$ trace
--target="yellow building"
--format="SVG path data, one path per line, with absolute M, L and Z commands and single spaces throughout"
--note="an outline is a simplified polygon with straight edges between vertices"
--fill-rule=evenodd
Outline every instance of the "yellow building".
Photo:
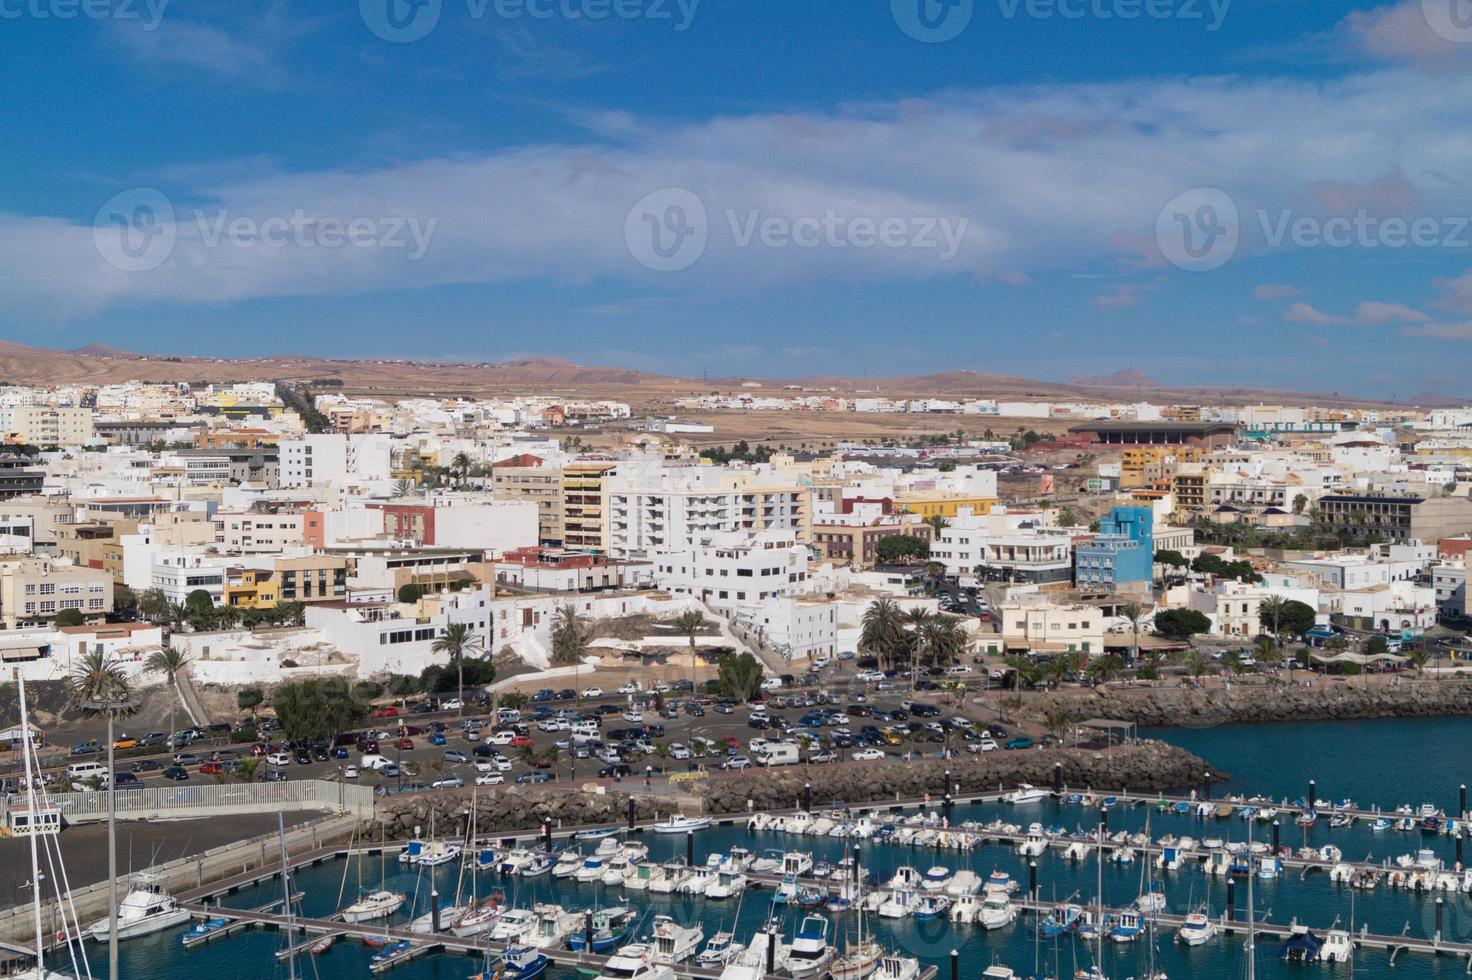
M 1183 515 L 1204 513 L 1207 507 L 1209 475 L 1205 470 L 1193 472 L 1177 472 L 1171 479 L 1171 491 L 1175 498 L 1177 513 Z
M 1169 478 L 1180 464 L 1199 462 L 1204 456 L 1206 447 L 1185 445 L 1157 446 L 1146 445 L 1125 447 L 1121 453 L 1121 488 L 1147 486 Z
M 230 568 L 227 573 L 223 589 L 222 604 L 240 609 L 262 609 L 274 606 L 279 600 L 279 590 L 274 571 L 249 568 Z
M 563 468 L 561 486 L 563 533 L 563 545 L 568 548 L 605 552 L 607 547 L 604 519 L 604 500 L 607 488 L 607 474 L 617 465 L 612 461 L 573 462 Z
M 904 512 L 915 514 L 924 519 L 939 517 L 950 519 L 956 518 L 963 507 L 978 515 L 989 513 L 992 506 L 998 502 L 998 498 L 939 491 L 901 491 L 896 496 L 895 507 Z

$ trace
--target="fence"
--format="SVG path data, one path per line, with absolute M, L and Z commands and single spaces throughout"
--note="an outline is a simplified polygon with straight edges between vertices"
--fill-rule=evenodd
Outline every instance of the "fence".
M 148 787 L 116 790 L 116 815 L 121 819 L 174 819 L 284 810 L 319 810 L 353 814 L 363 818 L 371 816 L 374 804 L 373 791 L 368 787 L 324 780 L 293 780 L 271 783 L 228 783 L 212 785 Z M 107 819 L 107 793 L 94 791 L 52 794 L 49 801 L 60 808 L 67 822 L 74 823 Z M 26 804 L 23 796 L 11 795 L 7 800 L 7 808 Z

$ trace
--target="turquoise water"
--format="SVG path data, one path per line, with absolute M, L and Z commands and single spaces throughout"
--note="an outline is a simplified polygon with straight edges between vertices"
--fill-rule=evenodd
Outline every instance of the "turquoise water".
M 1472 721 L 1436 720 L 1308 724 L 1164 731 L 1151 734 L 1175 742 L 1234 772 L 1233 784 L 1213 790 L 1299 797 L 1315 776 L 1320 797 L 1351 797 L 1363 805 L 1431 801 L 1451 810 L 1464 771 L 1460 741 L 1472 728 Z M 1031 974 L 1036 956 L 1049 976 L 1071 977 L 1075 968 L 1090 963 L 1089 950 L 1069 942 L 1036 944 L 1030 916 L 994 933 L 942 921 L 888 920 L 865 920 L 880 940 L 942 967 L 939 980 L 948 980 L 950 949 L 960 951 L 960 977 L 973 980 L 994 960 Z M 1317 872 L 1303 879 L 1295 872 L 1255 885 L 1258 915 L 1278 924 L 1297 918 L 1321 929 L 1350 915 L 1376 932 L 1425 936 L 1433 931 L 1435 898 L 1388 889 L 1354 893 Z M 189 952 L 180 949 L 176 932 L 123 943 L 123 976 L 131 980 L 286 976 L 272 954 L 282 940 L 275 932 L 246 931 Z M 1337 844 L 1348 859 L 1383 859 L 1431 846 L 1450 864 L 1455 844 L 1447 837 L 1370 831 L 1365 825 L 1331 831 L 1323 819 L 1316 828 L 1281 827 L 1283 844 Z M 630 903 L 650 915 L 661 912 L 704 924 L 706 935 L 734 925 L 739 938 L 748 938 L 770 911 L 764 892 L 750 892 L 740 903 L 630 893 Z M 1007 846 L 982 847 L 968 854 L 865 844 L 863 864 L 884 879 L 899 865 L 969 867 L 984 876 L 997 867 L 1026 885 L 1027 863 Z M 1167 933 L 1158 941 L 1158 966 L 1171 977 L 1230 978 L 1244 975 L 1240 941 L 1219 937 L 1206 946 L 1188 950 Z M 478 889 L 502 888 L 516 905 L 551 900 L 575 908 L 624 903 L 622 891 L 542 877 L 528 882 L 482 874 Z M 834 861 L 843 855 L 843 841 L 759 833 L 728 826 L 696 835 L 696 859 L 737 844 L 755 850 L 794 847 Z M 1167 833 L 1243 839 L 1249 827 L 1239 819 L 1204 821 L 1137 808 L 1109 812 L 1110 829 L 1148 828 L 1155 838 Z M 339 890 L 357 891 L 357 861 L 333 863 L 304 871 L 297 877 L 306 915 L 327 915 L 339 908 Z M 956 807 L 955 820 L 1005 820 L 1091 828 L 1096 815 L 1079 807 L 1048 802 L 1026 807 Z M 1204 905 L 1217 914 L 1226 900 L 1226 883 L 1192 865 L 1167 875 L 1164 884 L 1171 911 L 1181 913 Z M 1043 897 L 1091 902 L 1095 892 L 1096 866 L 1065 862 L 1056 849 L 1038 860 Z M 339 941 L 330 952 L 301 964 L 302 976 L 330 978 L 367 977 L 371 951 L 357 942 Z M 401 978 L 462 978 L 479 969 L 479 962 L 462 954 L 423 957 L 382 976 Z M 1345 973 L 1344 967 L 1283 965 L 1277 940 L 1263 939 L 1259 944 L 1258 976 L 1278 980 Z M 1394 977 L 1466 977 L 1466 963 L 1455 958 L 1402 954 L 1393 965 Z M 1140 893 L 1143 864 L 1105 866 L 1105 902 L 1123 905 Z M 1142 976 L 1146 944 L 1105 945 L 1105 970 L 1112 979 Z M 1464 896 L 1446 896 L 1444 932 L 1448 939 L 1472 940 L 1472 903 Z M 390 859 L 385 867 L 388 886 L 420 896 L 418 910 L 423 912 L 429 873 L 405 869 Z M 1357 955 L 1356 970 L 1364 978 L 1391 975 L 1388 953 L 1368 950 Z M 225 904 L 241 908 L 264 904 L 280 895 L 277 883 L 229 896 Z M 645 835 L 654 860 L 684 855 L 685 839 Z M 434 871 L 443 902 L 455 893 L 458 869 L 450 864 Z M 365 884 L 378 885 L 380 863 L 368 858 L 361 870 Z M 853 927 L 853 914 L 837 917 L 836 935 Z M 572 980 L 574 973 L 551 971 L 549 980 Z M 1245 908 L 1245 885 L 1237 884 L 1237 905 Z M 1253 824 L 1254 838 L 1265 838 L 1269 828 Z M 93 946 L 94 968 L 105 963 Z

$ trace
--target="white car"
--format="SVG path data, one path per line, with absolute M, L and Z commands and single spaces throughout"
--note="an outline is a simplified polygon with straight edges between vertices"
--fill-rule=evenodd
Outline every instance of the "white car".
M 497 770 L 503 772 L 510 771 L 512 767 L 512 761 L 503 755 L 496 755 L 492 760 Z
M 467 741 L 476 742 L 481 738 L 479 729 L 475 729 L 467 729 L 464 733 L 464 737 Z
M 780 689 L 782 685 L 782 680 L 778 677 L 768 677 L 761 682 L 760 689 L 766 691 Z
M 631 681 L 631 682 L 626 683 L 617 689 L 617 693 L 623 695 L 630 695 L 638 693 L 639 689 L 638 685 Z
M 626 721 L 633 724 L 642 724 L 643 720 L 642 712 L 632 709 L 623 713 L 621 717 Z
M 988 736 L 980 739 L 980 751 L 987 752 L 997 751 L 999 747 L 996 741 L 992 738 Z
M 601 688 L 596 686 L 584 689 L 581 695 L 581 697 L 585 699 L 602 697 L 604 692 Z
M 494 733 L 486 740 L 488 744 L 499 746 L 507 746 L 517 737 L 514 730 L 502 730 Z
M 687 760 L 691 758 L 691 752 L 687 747 L 680 743 L 676 743 L 670 746 L 669 754 L 672 759 L 679 760 Z
M 947 675 L 954 677 L 965 676 L 972 673 L 971 665 L 961 664 L 951 666 L 947 670 Z
M 851 754 L 850 758 L 855 761 L 868 761 L 879 760 L 885 758 L 885 753 L 877 748 L 866 748 L 855 751 Z
M 291 758 L 289 754 L 284 752 L 270 753 L 266 758 L 268 765 L 278 767 L 286 766 L 291 764 Z
M 460 710 L 464 706 L 462 701 L 457 698 L 451 698 L 440 703 L 440 711 L 451 711 Z
M 483 773 L 477 776 L 474 783 L 478 786 L 502 785 L 505 781 L 504 776 L 497 771 L 492 773 Z
M 882 672 L 875 670 L 869 670 L 867 671 L 862 671 L 856 674 L 856 679 L 862 682 L 871 683 L 876 683 L 885 680 L 885 676 Z
M 348 765 L 343 770 L 343 779 L 357 779 L 359 774 L 358 766 Z

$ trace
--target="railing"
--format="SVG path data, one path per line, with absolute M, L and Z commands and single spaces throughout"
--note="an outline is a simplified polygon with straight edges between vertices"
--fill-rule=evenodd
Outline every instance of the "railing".
M 232 783 L 134 788 L 117 790 L 115 807 L 118 817 L 134 819 L 141 817 L 177 817 L 212 813 L 273 812 L 283 809 L 315 809 L 353 813 L 360 816 L 371 815 L 374 803 L 373 791 L 369 787 L 322 780 L 296 780 L 268 783 Z M 98 791 L 52 794 L 49 799 L 71 823 L 107 819 L 107 793 Z M 7 808 L 25 805 L 25 797 L 11 794 L 6 801 Z

